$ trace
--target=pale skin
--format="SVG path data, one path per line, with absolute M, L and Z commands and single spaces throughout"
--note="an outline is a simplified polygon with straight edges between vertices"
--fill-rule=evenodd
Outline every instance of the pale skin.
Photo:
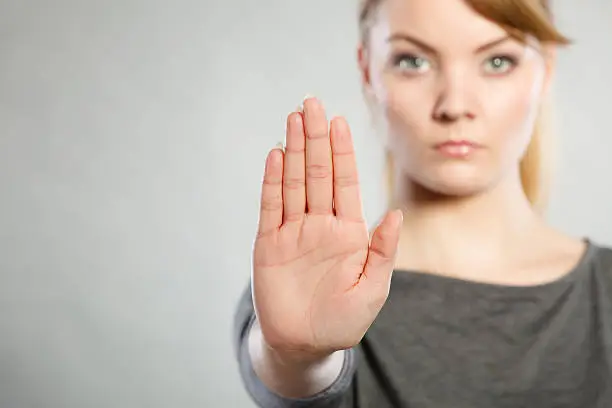
M 375 230 L 368 233 L 362 210 L 358 176 L 350 130 L 344 118 L 333 118 L 329 125 L 321 102 L 314 98 L 305 99 L 302 110 L 288 116 L 285 152 L 274 148 L 267 157 L 258 236 L 254 247 L 253 292 L 257 320 L 249 339 L 249 349 L 256 373 L 267 386 L 282 396 L 297 397 L 312 395 L 330 385 L 341 371 L 343 351 L 359 342 L 387 299 L 392 269 L 410 270 L 496 285 L 527 286 L 553 281 L 569 271 L 584 253 L 584 242 L 553 229 L 534 211 L 521 188 L 517 165 L 529 141 L 536 113 L 548 89 L 554 69 L 554 49 L 535 42 L 525 44 L 508 37 L 503 29 L 479 16 L 460 0 L 386 0 L 373 22 L 367 44 L 360 44 L 358 54 L 364 89 L 374 111 L 384 121 L 387 132 L 386 147 L 394 154 L 396 189 L 402 211 L 389 211 Z M 458 158 L 442 154 L 437 144 L 458 139 L 475 143 L 479 146 Z

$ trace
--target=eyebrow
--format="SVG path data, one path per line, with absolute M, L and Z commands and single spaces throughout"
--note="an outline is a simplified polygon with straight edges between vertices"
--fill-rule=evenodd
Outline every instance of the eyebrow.
M 387 40 L 389 43 L 397 41 L 403 41 L 410 42 L 414 44 L 428 52 L 432 54 L 438 55 L 439 53 L 434 47 L 419 39 L 407 34 L 403 33 L 393 33 Z M 513 38 L 509 35 L 505 35 L 502 37 L 484 44 L 476 48 L 475 53 L 477 54 L 483 52 L 492 48 Z

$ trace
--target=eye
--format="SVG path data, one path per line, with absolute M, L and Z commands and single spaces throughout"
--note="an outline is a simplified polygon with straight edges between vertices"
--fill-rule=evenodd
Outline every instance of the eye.
M 425 71 L 430 68 L 430 63 L 425 59 L 421 57 L 409 54 L 402 54 L 395 57 L 393 60 L 393 65 L 402 71 L 419 73 Z
M 512 70 L 517 64 L 517 60 L 513 57 L 505 55 L 500 55 L 492 57 L 485 62 L 485 72 L 495 74 L 501 74 L 506 73 Z

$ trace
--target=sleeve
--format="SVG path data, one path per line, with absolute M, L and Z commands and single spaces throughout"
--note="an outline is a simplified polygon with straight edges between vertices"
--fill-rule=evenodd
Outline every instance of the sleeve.
M 260 381 L 253 369 L 248 351 L 248 336 L 250 328 L 255 319 L 250 282 L 238 301 L 234 317 L 234 331 L 233 336 L 235 351 L 235 356 L 238 362 L 242 382 L 253 401 L 260 407 L 265 408 L 352 408 L 351 387 L 356 368 L 355 349 L 350 349 L 345 352 L 344 364 L 340 374 L 332 385 L 318 394 L 307 398 L 293 399 L 284 398 L 272 392 Z

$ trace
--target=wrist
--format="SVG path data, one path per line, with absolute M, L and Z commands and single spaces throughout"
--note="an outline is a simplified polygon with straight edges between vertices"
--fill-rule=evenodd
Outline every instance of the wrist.
M 277 364 L 284 366 L 300 367 L 305 369 L 322 364 L 328 360 L 338 352 L 336 351 L 317 351 L 295 350 L 281 349 L 273 347 L 264 340 L 262 342 L 263 353 Z

